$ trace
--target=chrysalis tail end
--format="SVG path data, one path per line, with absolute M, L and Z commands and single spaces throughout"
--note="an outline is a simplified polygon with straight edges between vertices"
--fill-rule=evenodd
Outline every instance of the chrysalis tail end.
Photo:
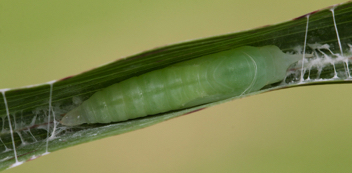
M 67 126 L 72 126 L 79 125 L 85 123 L 87 123 L 85 119 L 81 114 L 80 107 L 78 107 L 74 109 L 69 112 L 61 119 L 60 123 Z

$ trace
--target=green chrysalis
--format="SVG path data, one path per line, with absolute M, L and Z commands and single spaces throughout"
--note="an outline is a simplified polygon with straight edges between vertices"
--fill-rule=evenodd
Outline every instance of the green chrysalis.
M 79 106 L 75 108 L 66 114 L 61 121 L 62 125 L 72 126 L 87 123 L 106 123 L 123 121 L 169 111 L 181 109 L 224 99 L 259 90 L 267 84 L 275 83 L 284 79 L 287 70 L 290 65 L 299 60 L 302 56 L 285 54 L 277 46 L 255 47 L 246 46 L 205 56 L 171 65 L 162 69 L 149 72 L 139 76 L 133 77 L 118 83 L 112 85 L 97 92 Z

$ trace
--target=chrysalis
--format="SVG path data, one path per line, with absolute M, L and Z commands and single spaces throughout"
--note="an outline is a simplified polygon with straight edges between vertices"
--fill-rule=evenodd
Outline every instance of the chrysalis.
M 221 52 L 178 63 L 164 68 L 146 73 L 123 81 L 112 85 L 97 92 L 79 106 L 67 113 L 60 122 L 64 125 L 71 126 L 87 123 L 106 123 L 123 121 L 174 110 L 182 109 L 219 100 L 241 95 L 242 94 L 257 91 L 268 84 L 279 82 L 284 79 L 288 67 L 299 60 L 302 56 L 285 54 L 276 46 L 253 47 L 245 46 L 235 49 Z

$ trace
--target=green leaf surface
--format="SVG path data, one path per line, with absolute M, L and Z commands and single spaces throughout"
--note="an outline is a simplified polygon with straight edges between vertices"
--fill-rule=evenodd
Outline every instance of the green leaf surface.
M 81 74 L 62 79 L 54 82 L 51 89 L 51 83 L 4 91 L 10 114 L 11 123 L 13 130 L 14 144 L 16 148 L 18 163 L 33 159 L 47 152 L 51 152 L 82 143 L 146 127 L 191 112 L 238 98 L 236 97 L 226 100 L 199 106 L 183 110 L 169 112 L 119 123 L 86 125 L 70 128 L 62 126 L 58 122 L 63 115 L 96 92 L 106 87 L 134 76 L 165 67 L 169 65 L 206 55 L 247 45 L 254 46 L 275 45 L 284 51 L 292 51 L 294 47 L 304 46 L 307 24 L 307 16 L 302 16 L 290 21 L 279 24 L 263 27 L 252 30 L 229 34 L 180 43 L 143 52 L 88 71 Z M 337 39 L 331 7 L 309 14 L 307 38 L 307 43 L 316 43 L 329 44 L 332 52 L 339 53 L 339 44 Z M 0 100 L 0 112 L 2 128 L 0 136 L 4 145 L 0 146 L 1 158 L 0 170 L 5 169 L 16 163 L 10 129 L 4 100 Z M 352 3 L 349 2 L 335 7 L 334 12 L 343 51 L 347 53 L 351 41 L 350 26 L 352 26 Z M 343 74 L 339 79 L 320 81 L 309 81 L 301 84 L 294 75 L 285 80 L 289 85 L 278 84 L 267 86 L 263 90 L 245 95 L 247 96 L 284 88 L 306 85 L 311 85 L 332 83 L 351 82 Z M 334 66 L 328 66 L 322 70 L 320 77 L 326 79 L 333 78 Z M 345 64 L 336 64 L 336 72 L 345 72 Z M 312 69 L 312 78 L 317 73 L 317 69 Z M 53 111 L 48 113 L 50 103 Z M 51 121 L 47 118 L 50 113 Z M 56 122 L 52 120 L 54 114 Z

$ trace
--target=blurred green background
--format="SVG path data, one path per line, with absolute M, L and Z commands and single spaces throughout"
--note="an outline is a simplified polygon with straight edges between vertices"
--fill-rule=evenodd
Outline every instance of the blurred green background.
M 272 92 L 237 100 L 155 125 L 144 129 L 80 145 L 55 152 L 6 171 L 6 173 L 25 172 L 154 172 L 339 172 L 352 172 L 352 118 L 348 100 L 352 95 L 349 90 L 352 85 L 337 85 L 310 86 Z M 344 1 L 340 0 L 301 0 L 293 1 L 271 0 L 262 1 L 256 0 L 247 1 L 237 0 L 192 0 L 166 1 L 148 0 L 74 1 L 70 0 L 50 1 L 43 0 L 31 1 L 1 0 L 0 5 L 0 88 L 10 88 L 46 82 L 82 72 L 122 57 L 160 46 L 182 41 L 243 30 L 284 21 Z

